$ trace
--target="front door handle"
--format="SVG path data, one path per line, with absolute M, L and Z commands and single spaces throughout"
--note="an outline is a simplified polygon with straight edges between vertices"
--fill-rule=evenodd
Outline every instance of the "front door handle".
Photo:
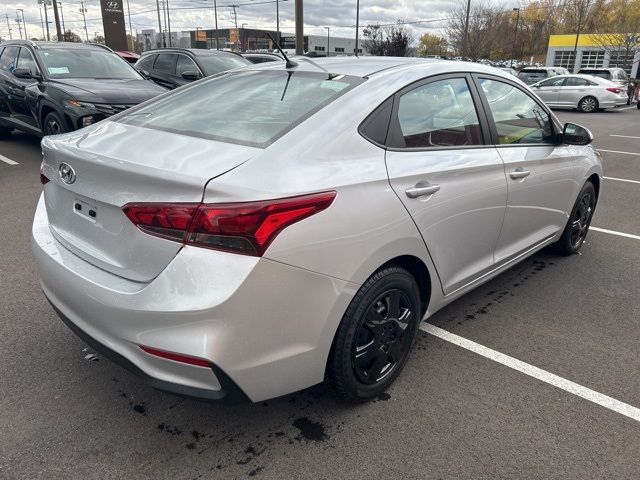
M 433 185 L 427 182 L 419 182 L 413 187 L 405 190 L 406 195 L 410 198 L 417 198 L 423 196 L 432 195 L 440 190 L 440 185 Z
M 527 170 L 523 170 L 522 168 L 519 168 L 509 174 L 512 179 L 516 180 L 518 179 L 522 179 L 530 175 L 531 171 Z

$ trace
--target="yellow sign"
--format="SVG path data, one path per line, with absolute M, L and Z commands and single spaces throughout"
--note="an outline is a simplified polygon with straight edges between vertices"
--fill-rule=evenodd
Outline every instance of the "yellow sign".
M 197 36 L 196 41 L 201 42 L 199 41 L 205 42 L 206 40 L 206 32 L 204 31 L 197 31 Z
M 580 34 L 578 41 L 578 47 L 596 47 L 601 46 L 606 43 L 610 43 L 614 34 L 602 35 L 604 34 Z M 548 47 L 569 47 L 573 48 L 575 44 L 576 38 L 576 34 L 567 34 L 563 35 L 550 35 Z

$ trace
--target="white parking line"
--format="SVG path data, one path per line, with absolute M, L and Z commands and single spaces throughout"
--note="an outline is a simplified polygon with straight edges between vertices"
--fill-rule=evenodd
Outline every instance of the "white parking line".
M 640 155 L 640 153 L 636 152 L 631 152 L 619 151 L 600 149 L 596 149 L 600 152 L 614 153 L 632 155 Z
M 589 229 L 595 231 L 624 237 L 633 239 L 640 240 L 640 236 L 626 233 L 622 232 L 619 232 L 601 228 L 590 226 Z
M 608 177 L 604 176 L 603 178 L 607 180 L 613 180 L 618 181 L 631 183 L 640 184 L 640 181 L 624 179 L 612 177 Z
M 626 138 L 636 139 L 640 139 L 640 136 L 630 136 L 624 135 L 610 134 L 609 136 L 613 137 Z
M 441 339 L 473 352 L 503 365 L 532 377 L 613 411 L 640 422 L 640 409 L 627 404 L 566 379 L 514 358 L 427 323 L 421 323 L 420 329 Z
M 2 161 L 10 165 L 17 165 L 18 163 L 2 155 L 0 155 L 0 161 Z

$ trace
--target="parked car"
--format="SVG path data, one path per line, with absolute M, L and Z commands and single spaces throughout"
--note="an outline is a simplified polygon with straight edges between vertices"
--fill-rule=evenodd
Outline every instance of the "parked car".
M 326 381 L 340 398 L 354 402 L 375 398 L 398 377 L 407 360 L 422 319 L 550 244 L 561 254 L 577 253 L 585 240 L 600 190 L 602 166 L 587 129 L 571 123 L 563 125 L 529 89 L 509 74 L 477 64 L 388 57 L 344 58 L 285 65 L 256 65 L 211 78 L 169 94 L 86 130 L 86 134 L 48 137 L 43 140 L 42 193 L 35 214 L 32 243 L 43 291 L 63 321 L 93 348 L 145 377 L 156 388 L 209 399 L 261 401 Z
M 14 40 L 1 44 L 0 49 L 0 138 L 8 138 L 12 130 L 16 129 L 40 135 L 57 134 L 74 130 L 93 124 L 109 116 L 127 109 L 166 91 L 143 77 L 130 65 L 107 47 L 97 45 L 66 42 L 39 42 Z
M 241 55 L 252 63 L 256 64 L 257 63 L 263 63 L 279 61 L 281 62 L 285 60 L 280 55 L 271 53 L 245 53 Z
M 509 74 L 517 77 L 518 76 L 518 72 L 514 69 L 510 67 L 497 67 L 504 72 L 509 73 Z
M 627 94 L 627 104 L 630 104 L 633 94 L 635 86 L 626 73 L 622 68 L 583 68 L 577 73 L 595 76 L 612 82 L 623 88 Z
M 134 52 L 128 51 L 115 51 L 115 53 L 132 65 L 136 63 L 140 57 L 140 55 Z
M 230 52 L 213 50 L 168 48 L 148 51 L 143 53 L 135 66 L 143 75 L 166 88 L 173 89 L 204 77 L 214 75 L 224 71 L 244 67 L 253 63 L 238 54 Z
M 571 73 L 566 68 L 560 67 L 524 67 L 518 74 L 518 78 L 528 85 L 531 85 L 547 78 L 559 75 L 565 75 Z
M 628 96 L 624 87 L 604 79 L 587 75 L 575 75 L 564 75 L 551 78 L 535 84 L 531 87 L 548 106 L 556 108 L 567 108 L 578 109 L 587 114 L 598 110 L 626 105 Z

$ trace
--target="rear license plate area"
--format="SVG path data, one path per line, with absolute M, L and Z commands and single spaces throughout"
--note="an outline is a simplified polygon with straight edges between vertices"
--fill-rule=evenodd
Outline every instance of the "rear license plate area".
M 97 221 L 98 214 L 98 210 L 96 206 L 83 201 L 76 198 L 73 202 L 73 209 L 74 213 L 93 223 Z

